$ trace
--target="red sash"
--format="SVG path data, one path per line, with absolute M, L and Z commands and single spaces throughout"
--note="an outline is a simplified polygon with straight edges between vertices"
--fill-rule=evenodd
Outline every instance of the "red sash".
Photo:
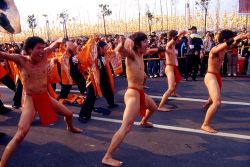
M 49 96 L 47 92 L 40 94 L 31 94 L 33 95 L 26 94 L 32 97 L 35 110 L 38 112 L 41 122 L 42 126 L 46 126 L 57 121 L 57 116 L 55 111 L 52 105 L 52 103 Z
M 214 75 L 215 75 L 219 86 L 221 90 L 222 86 L 222 79 L 220 74 L 219 73 L 209 72 L 210 71 L 206 72 Z
M 176 65 L 168 64 L 167 65 L 175 67 L 174 68 L 175 82 L 178 83 L 182 80 L 182 78 L 177 66 Z
M 137 88 L 133 87 L 129 87 L 126 89 L 132 89 L 138 91 L 140 95 L 140 116 L 143 117 L 145 116 L 146 112 L 146 103 L 144 90 L 142 88 L 141 90 Z

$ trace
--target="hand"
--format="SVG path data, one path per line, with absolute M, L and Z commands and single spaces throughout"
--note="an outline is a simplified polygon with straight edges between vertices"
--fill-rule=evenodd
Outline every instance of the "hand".
M 234 41 L 240 40 L 243 39 L 248 38 L 248 34 L 244 33 L 242 33 L 240 34 L 235 37 L 234 36 Z
M 124 48 L 128 50 L 133 50 L 134 46 L 134 41 L 129 38 L 127 38 L 124 43 Z
M 57 39 L 57 42 L 60 43 L 65 43 L 66 42 L 66 38 L 60 37 L 61 38 Z
M 178 32 L 177 36 L 181 36 L 186 34 L 187 32 L 184 30 L 182 30 Z

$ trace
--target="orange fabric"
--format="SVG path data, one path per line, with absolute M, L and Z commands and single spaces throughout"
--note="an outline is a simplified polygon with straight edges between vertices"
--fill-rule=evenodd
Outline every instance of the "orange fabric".
M 132 89 L 138 91 L 140 95 L 140 116 L 143 117 L 145 116 L 146 112 L 146 102 L 144 90 L 142 88 L 141 90 L 137 88 L 133 87 L 129 87 L 126 89 Z
M 100 86 L 100 78 L 99 69 L 98 69 L 96 64 L 97 58 L 97 48 L 95 44 L 95 39 L 91 38 L 90 38 L 86 44 L 78 54 L 77 56 L 79 63 L 80 61 L 81 66 L 77 66 L 81 68 L 80 69 L 81 73 L 87 72 L 88 76 L 84 75 L 86 78 L 86 86 L 87 86 L 92 83 L 95 93 L 95 95 L 102 96 L 102 94 Z
M 222 79 L 220 74 L 219 73 L 209 72 L 210 71 L 206 72 L 214 75 L 215 75 L 219 86 L 220 88 L 221 90 L 222 88 Z
M 8 73 L 1 64 L 0 66 L 0 79 L 7 75 Z
M 36 94 L 28 95 L 32 97 L 35 110 L 38 112 L 41 122 L 42 126 L 46 126 L 57 121 L 57 116 L 55 111 L 52 105 L 52 103 L 49 96 L 47 92 L 40 94 Z
M 105 65 L 107 73 L 109 78 L 107 79 L 109 79 L 109 83 L 111 86 L 112 93 L 114 93 L 114 80 L 113 79 L 111 70 L 108 55 L 109 57 L 109 54 L 105 54 L 105 61 L 106 67 Z
M 55 100 L 58 96 L 58 95 L 54 90 L 51 85 L 52 84 L 48 84 L 47 87 L 49 93 L 51 97 L 55 98 Z
M 64 54 L 60 57 L 59 61 L 61 65 L 61 80 L 62 84 L 67 85 L 71 85 L 73 84 L 73 80 L 71 76 L 70 75 L 70 66 L 69 59 L 70 55 L 66 53 Z
M 182 80 L 182 78 L 177 66 L 176 65 L 168 64 L 167 65 L 175 67 L 174 68 L 175 82 L 178 83 Z
M 72 104 L 79 104 L 79 105 L 83 104 L 85 98 L 83 97 L 85 96 L 80 96 L 76 94 L 69 94 L 67 98 L 65 99 L 60 99 L 59 102 L 63 104 L 67 104 L 65 103 Z
M 48 83 L 54 84 L 60 82 L 61 80 L 61 79 L 58 72 L 57 64 L 53 62 L 53 61 L 52 59 L 49 63 L 48 68 Z
M 108 59 L 111 65 L 115 75 L 121 75 L 119 74 L 123 73 L 122 62 L 121 54 L 118 52 L 114 52 L 113 50 L 109 52 L 109 54 Z
M 5 60 L 6 69 L 8 73 L 8 75 L 12 78 L 14 82 L 16 81 L 16 77 L 15 64 L 14 62 L 7 60 Z

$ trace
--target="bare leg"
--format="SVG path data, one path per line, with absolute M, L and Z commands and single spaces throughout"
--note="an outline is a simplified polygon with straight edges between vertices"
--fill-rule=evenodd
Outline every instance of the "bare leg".
M 205 76 L 206 83 L 205 81 L 205 83 L 208 89 L 209 95 L 211 99 L 212 103 L 209 107 L 206 113 L 204 121 L 201 127 L 201 129 L 207 132 L 212 133 L 216 133 L 217 131 L 212 128 L 211 125 L 211 121 L 213 117 L 217 111 L 219 106 L 220 106 L 221 102 L 221 94 L 219 86 L 217 81 L 215 77 L 213 76 Z
M 122 124 L 118 131 L 115 133 L 113 137 L 110 145 L 107 151 L 102 160 L 102 163 L 106 165 L 113 166 L 122 166 L 123 163 L 120 161 L 113 159 L 112 156 L 114 152 L 122 142 L 126 135 L 130 130 L 133 124 L 136 117 L 139 113 L 139 93 L 135 93 L 138 95 L 128 95 L 126 96 L 128 93 L 129 90 L 126 92 L 125 97 L 125 99 L 126 107 L 124 112 Z M 133 94 L 131 93 L 129 93 L 129 94 Z
M 167 101 L 172 92 L 175 90 L 175 85 L 176 85 L 175 81 L 174 72 L 172 71 L 168 71 L 167 74 L 168 86 L 168 90 L 164 93 L 161 101 L 158 108 L 159 112 L 160 111 L 166 112 L 171 111 L 164 106 L 166 101 Z
M 177 86 L 177 85 L 176 83 L 174 91 L 171 93 L 171 96 L 174 97 L 181 97 L 181 95 L 176 92 Z
M 142 119 L 140 123 L 141 126 L 147 128 L 152 128 L 153 126 L 154 125 L 150 122 L 148 122 L 149 117 L 152 117 L 150 116 L 154 113 L 153 112 L 157 110 L 157 106 L 155 102 L 154 102 L 152 98 L 145 94 L 146 102 L 146 108 L 147 106 L 146 114 Z
M 203 105 L 203 109 L 206 110 L 208 110 L 209 107 L 212 103 L 212 101 L 210 97 L 209 97 L 207 102 Z
M 73 115 L 72 112 L 69 111 L 68 108 L 67 108 L 62 104 L 57 101 L 51 97 L 50 96 L 52 103 L 52 104 L 55 110 L 59 113 L 64 116 L 64 119 L 67 125 L 67 130 L 68 130 L 74 133 L 81 133 L 82 131 L 82 130 L 73 126 L 72 119 Z
M 0 167 L 3 167 L 7 166 L 7 163 L 11 156 L 17 148 L 18 146 L 23 140 L 27 134 L 30 128 L 30 126 L 35 115 L 35 112 L 32 99 L 30 96 L 26 96 L 25 99 L 23 110 L 21 114 L 20 120 L 18 126 L 17 132 L 16 133 L 10 142 L 9 142 L 4 151 L 1 160 Z

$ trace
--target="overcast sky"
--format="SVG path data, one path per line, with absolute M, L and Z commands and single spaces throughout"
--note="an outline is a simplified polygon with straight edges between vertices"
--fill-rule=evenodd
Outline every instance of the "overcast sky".
M 174 9 L 176 9 L 176 15 L 184 15 L 185 7 L 185 1 L 189 1 L 187 0 L 14 0 L 19 11 L 21 19 L 21 23 L 23 28 L 27 27 L 27 19 L 28 15 L 35 14 L 37 19 L 38 25 L 44 25 L 45 21 L 43 14 L 47 14 L 50 22 L 54 21 L 56 24 L 56 19 L 58 14 L 65 10 L 69 13 L 70 18 L 74 17 L 79 21 L 91 23 L 96 23 L 98 18 L 99 9 L 98 4 L 109 4 L 112 11 L 112 15 L 108 18 L 117 19 L 121 18 L 125 20 L 133 17 L 136 18 L 138 17 L 138 1 L 140 7 L 141 15 L 145 15 L 147 8 L 155 15 L 161 13 L 160 1 L 162 5 L 163 14 L 167 14 L 167 5 L 169 14 L 170 16 L 170 7 L 172 1 L 173 5 L 172 12 L 174 15 Z M 238 6 L 238 0 L 221 0 L 221 12 L 237 10 Z M 210 12 L 215 11 L 216 5 L 217 0 L 211 0 Z M 191 13 L 193 9 L 193 5 L 195 0 L 189 0 L 190 4 Z

